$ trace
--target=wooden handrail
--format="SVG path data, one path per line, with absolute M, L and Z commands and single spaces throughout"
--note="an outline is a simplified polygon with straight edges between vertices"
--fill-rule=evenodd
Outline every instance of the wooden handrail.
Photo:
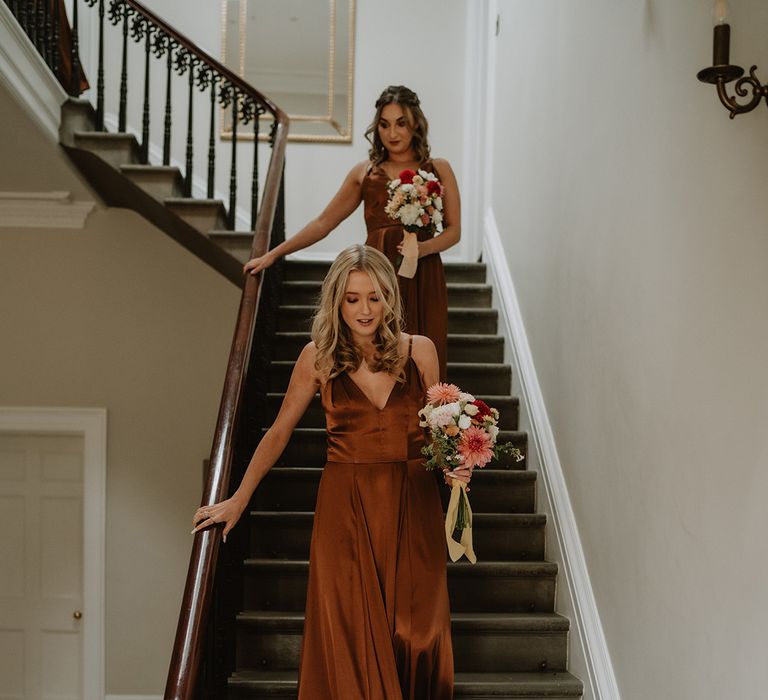
M 197 533 L 194 540 L 165 693 L 164 700 L 191 700 L 194 693 L 200 661 L 205 622 L 210 608 L 221 529 L 210 528 Z M 210 505 L 227 497 L 233 456 L 235 429 L 242 402 L 246 373 L 264 273 L 254 276 L 248 275 L 241 298 L 210 458 L 210 470 L 201 505 Z M 284 113 L 278 109 L 276 133 L 251 252 L 252 257 L 262 255 L 268 250 L 281 185 L 288 121 Z

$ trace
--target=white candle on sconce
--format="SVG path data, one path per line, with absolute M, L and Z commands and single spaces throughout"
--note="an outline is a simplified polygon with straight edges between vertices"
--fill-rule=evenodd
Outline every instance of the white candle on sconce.
M 713 21 L 715 26 L 726 24 L 728 23 L 728 5 L 727 0 L 715 0 L 713 10 Z

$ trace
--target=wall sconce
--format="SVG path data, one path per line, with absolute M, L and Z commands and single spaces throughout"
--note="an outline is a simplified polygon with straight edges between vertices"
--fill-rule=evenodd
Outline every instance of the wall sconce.
M 697 76 L 700 81 L 716 85 L 719 99 L 729 112 L 731 120 L 738 114 L 749 112 L 756 108 L 764 96 L 768 105 L 768 84 L 762 86 L 756 75 L 757 66 L 753 65 L 749 71 L 749 76 L 744 76 L 744 68 L 729 64 L 730 26 L 727 21 L 728 9 L 726 0 L 716 0 L 714 6 L 713 65 L 700 71 Z M 736 80 L 734 88 L 735 96 L 728 95 L 726 84 Z M 749 97 L 748 101 L 739 104 L 736 97 L 743 98 Z

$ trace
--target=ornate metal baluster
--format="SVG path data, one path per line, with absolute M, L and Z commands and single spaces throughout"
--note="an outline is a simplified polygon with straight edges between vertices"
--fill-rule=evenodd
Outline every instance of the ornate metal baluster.
M 236 164 L 237 146 L 237 126 L 239 115 L 239 95 L 237 89 L 233 88 L 232 113 L 233 122 L 232 127 L 232 147 L 230 177 L 230 189 L 228 219 L 228 228 L 234 231 L 235 227 L 236 194 L 237 186 L 236 176 L 237 170 Z
M 71 78 L 69 94 L 76 97 L 80 94 L 80 72 L 78 24 L 78 0 L 73 0 L 73 6 L 72 27 L 71 36 L 72 40 L 71 57 Z
M 49 67 L 52 65 L 53 46 L 51 40 L 51 4 L 50 0 L 48 0 L 42 3 L 44 18 L 44 58 Z
M 171 94 L 173 51 L 173 46 L 170 37 L 167 37 L 167 75 L 166 98 L 164 124 L 163 159 L 163 165 L 170 165 L 171 136 Z
M 193 106 L 194 84 L 194 70 L 196 63 L 196 59 L 185 49 L 181 49 L 177 55 L 176 59 L 177 65 L 177 70 L 181 76 L 186 69 L 188 73 L 188 123 L 186 143 L 186 149 L 184 190 L 185 196 L 191 197 L 192 191 L 193 157 Z
M 211 72 L 210 109 L 210 123 L 208 153 L 208 165 L 207 198 L 212 199 L 214 195 L 215 159 L 216 154 L 215 145 L 216 145 L 215 136 L 215 118 L 216 88 L 217 76 Z
M 37 0 L 36 9 L 36 45 L 40 54 L 45 58 L 46 54 L 46 44 L 47 36 L 45 32 L 45 7 L 50 0 Z
M 263 113 L 263 108 L 256 104 L 254 100 L 249 97 L 244 100 L 242 112 L 244 124 L 252 120 L 253 124 L 254 147 L 251 192 L 251 230 L 255 229 L 255 225 L 257 216 L 258 202 L 258 144 L 259 122 L 260 115 Z
M 120 91 L 119 114 L 119 121 L 118 132 L 125 132 L 127 128 L 127 58 L 129 10 L 128 5 L 123 5 L 122 12 L 123 25 L 122 30 L 123 43 L 122 48 L 122 61 Z
M 37 8 L 34 0 L 28 0 L 30 6 L 27 11 L 28 25 L 26 29 L 28 36 L 33 43 L 37 44 Z
M 59 66 L 60 62 L 59 51 L 59 26 L 60 22 L 59 17 L 59 3 L 55 0 L 54 0 L 51 7 L 52 16 L 51 21 L 52 27 L 51 38 L 52 50 L 52 59 L 51 66 L 53 74 L 58 80 L 59 76 Z
M 138 43 L 143 37 L 144 41 L 145 64 L 144 68 L 144 91 L 142 117 L 142 136 L 140 150 L 140 162 L 144 164 L 148 164 L 149 140 L 150 106 L 150 61 L 151 39 L 153 31 L 153 27 L 141 14 L 134 17 L 131 29 L 131 33 L 134 40 Z

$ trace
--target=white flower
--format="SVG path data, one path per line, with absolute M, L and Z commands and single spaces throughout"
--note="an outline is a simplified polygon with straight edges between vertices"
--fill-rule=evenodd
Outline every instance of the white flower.
M 429 425 L 433 428 L 442 427 L 450 424 L 454 422 L 454 414 L 450 403 L 433 409 L 427 419 Z
M 420 185 L 424 183 L 424 178 L 419 175 L 417 175 L 413 177 L 413 184 L 416 185 Z
M 416 204 L 406 204 L 399 210 L 399 217 L 403 224 L 407 226 L 412 225 L 419 220 L 420 214 L 420 207 Z
M 450 409 L 451 415 L 458 417 L 462 412 L 461 406 L 459 402 L 449 403 L 444 405 L 444 407 Z
M 459 419 L 458 424 L 459 428 L 463 430 L 469 428 L 471 424 L 471 418 L 467 415 L 462 415 Z
M 460 392 L 459 396 L 459 400 L 461 401 L 470 402 L 470 403 L 475 401 L 475 397 L 472 395 L 468 393 L 464 392 Z
M 478 413 L 479 409 L 477 406 L 471 403 L 468 403 L 464 408 L 464 413 L 465 413 L 470 416 L 474 416 Z
M 414 186 L 411 184 L 408 183 L 401 185 L 400 190 L 407 193 L 412 191 L 414 190 Z
M 395 189 L 401 184 L 401 180 L 398 178 L 390 182 L 389 185 L 388 185 L 390 189 Z
M 443 203 L 442 198 L 438 196 L 434 200 L 434 205 L 436 209 L 441 211 L 443 208 Z
M 487 428 L 487 430 L 491 437 L 494 442 L 495 442 L 499 433 L 499 429 L 496 425 L 492 425 Z

